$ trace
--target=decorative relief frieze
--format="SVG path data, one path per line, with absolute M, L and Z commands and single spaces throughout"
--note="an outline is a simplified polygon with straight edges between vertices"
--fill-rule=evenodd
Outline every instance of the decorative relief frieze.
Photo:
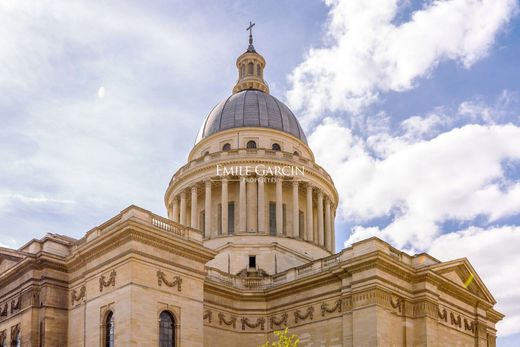
M 208 310 L 206 311 L 205 311 L 203 316 L 203 320 L 208 320 L 208 323 L 211 323 L 212 321 L 212 311 Z
M 438 309 L 438 316 L 442 321 L 447 322 L 447 313 L 446 309 L 443 309 L 441 312 L 440 309 Z
M 300 321 L 298 320 L 306 320 L 310 318 L 310 320 L 313 320 L 314 307 L 313 306 L 309 306 L 311 307 L 308 307 L 305 314 L 303 314 L 298 310 L 294 312 L 294 320 L 296 324 Z
M 33 288 L 32 297 L 32 304 L 35 306 L 40 306 L 40 289 L 39 287 L 35 287 Z
M 84 285 L 82 285 L 78 292 L 75 288 L 72 292 L 71 295 L 71 305 L 74 305 L 75 302 L 80 301 L 85 298 L 86 290 L 86 286 Z
M 333 313 L 337 310 L 340 314 L 342 311 L 342 303 L 340 299 L 338 299 L 337 301 L 336 299 L 334 306 L 330 307 L 325 303 L 322 303 L 321 308 L 321 314 L 322 318 L 327 313 Z
M 288 322 L 288 315 L 285 311 L 278 319 L 274 316 L 270 318 L 270 329 L 274 329 L 275 327 L 279 327 L 283 325 L 283 326 L 287 326 Z
M 390 297 L 390 304 L 393 309 L 397 309 L 400 314 L 402 311 L 402 307 L 403 303 L 404 303 L 402 298 L 398 297 L 394 300 L 394 298 L 392 297 Z
M 101 276 L 99 280 L 99 287 L 101 293 L 103 290 L 103 288 L 111 286 L 114 287 L 115 285 L 116 275 L 116 271 L 114 270 L 112 270 L 107 281 L 104 275 Z
M 241 319 L 242 326 L 242 330 L 245 330 L 246 327 L 253 329 L 260 327 L 260 331 L 261 329 L 263 331 L 265 328 L 265 318 L 260 317 L 258 318 L 257 319 L 256 323 L 250 323 L 248 318 L 245 317 Z
M 3 307 L 4 308 L 0 307 L 0 317 L 2 317 L 7 316 L 8 312 L 8 305 L 6 302 L 3 306 Z
M 219 319 L 219 325 L 223 325 L 231 326 L 234 328 L 236 328 L 236 324 L 237 318 L 233 316 L 228 320 L 227 321 L 223 313 L 219 313 L 218 315 Z
M 353 306 L 352 297 L 347 297 L 343 299 L 343 311 L 348 311 L 352 310 Z
M 465 318 L 464 319 L 464 329 L 467 331 L 472 331 L 470 332 L 475 333 L 475 329 L 474 322 L 472 321 L 470 321 Z
M 11 306 L 10 313 L 13 314 L 13 313 L 21 308 L 21 298 L 19 297 L 17 298 L 12 300 L 11 302 Z
M 453 325 L 454 325 L 460 328 L 462 327 L 461 319 L 460 315 L 456 317 L 455 316 L 452 311 L 451 313 L 450 311 L 450 324 Z
M 160 287 L 164 283 L 167 287 L 172 287 L 176 286 L 177 287 L 177 291 L 182 291 L 182 278 L 179 276 L 174 276 L 172 280 L 173 281 L 168 281 L 165 274 L 160 270 L 157 271 L 158 284 Z

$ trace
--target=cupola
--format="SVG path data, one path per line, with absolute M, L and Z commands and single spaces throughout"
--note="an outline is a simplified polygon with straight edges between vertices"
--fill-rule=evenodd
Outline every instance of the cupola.
M 256 24 L 251 22 L 247 29 L 249 32 L 249 45 L 246 51 L 237 58 L 236 65 L 238 72 L 238 80 L 233 89 L 233 93 L 237 93 L 243 90 L 259 90 L 266 93 L 269 93 L 269 88 L 263 77 L 263 73 L 266 63 L 264 58 L 258 53 L 256 51 L 253 45 L 252 27 Z

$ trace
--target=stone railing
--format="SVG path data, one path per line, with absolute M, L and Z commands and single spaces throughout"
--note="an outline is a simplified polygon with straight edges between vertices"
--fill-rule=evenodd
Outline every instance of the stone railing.
M 101 225 L 90 230 L 85 237 L 78 241 L 75 245 L 79 245 L 90 241 L 105 232 L 128 220 L 134 220 L 140 223 L 146 224 L 187 240 L 194 241 L 200 243 L 202 242 L 202 233 L 198 230 L 188 227 L 182 225 L 166 218 L 155 214 L 149 211 L 136 206 L 132 205 Z
M 262 291 L 277 286 L 321 272 L 340 263 L 342 252 L 334 255 L 299 266 L 274 275 L 263 277 L 241 277 L 234 275 L 212 268 L 206 268 L 207 272 L 207 279 L 211 281 L 231 287 L 243 290 L 256 291 Z
M 319 173 L 327 178 L 332 182 L 330 175 L 319 165 L 306 158 L 288 152 L 276 151 L 268 149 L 237 149 L 226 151 L 215 152 L 193 160 L 181 167 L 173 176 L 169 184 L 171 186 L 176 181 L 178 177 L 182 175 L 189 170 L 200 165 L 205 164 L 214 160 L 237 159 L 246 158 L 250 159 L 255 157 L 262 158 L 270 157 L 282 161 L 290 161 L 291 164 L 298 163 Z

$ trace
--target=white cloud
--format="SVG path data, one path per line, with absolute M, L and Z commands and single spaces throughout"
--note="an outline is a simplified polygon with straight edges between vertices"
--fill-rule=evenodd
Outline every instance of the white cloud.
M 505 226 L 486 229 L 472 227 L 462 231 L 442 235 L 433 242 L 428 251 L 432 255 L 443 261 L 459 258 L 467 257 L 492 293 L 497 301 L 496 309 L 505 314 L 506 318 L 498 324 L 498 334 L 502 336 L 520 332 L 520 293 L 518 289 L 520 285 L 520 273 L 517 268 L 520 263 L 520 254 L 517 249 L 520 244 L 520 226 Z
M 290 104 L 305 115 L 303 122 L 307 124 L 327 111 L 346 110 L 352 112 L 357 112 L 377 99 L 379 91 L 400 91 L 410 89 L 418 78 L 427 76 L 443 60 L 455 60 L 467 68 L 486 55 L 497 34 L 517 11 L 518 3 L 514 0 L 453 0 L 428 2 L 424 7 L 413 12 L 409 20 L 396 24 L 396 18 L 403 10 L 404 2 L 396 0 L 385 1 L 330 0 L 326 3 L 331 7 L 329 14 L 328 37 L 330 42 L 323 48 L 311 49 L 302 63 L 294 69 L 290 77 L 292 88 L 287 95 Z
M 341 198 L 339 215 L 354 225 L 344 245 L 372 236 L 380 237 L 398 247 L 416 251 L 426 251 L 442 260 L 468 257 L 498 302 L 497 309 L 507 315 L 498 327 L 500 336 L 520 332 L 520 297 L 517 289 L 520 285 L 520 277 L 516 273 L 520 258 L 517 249 L 520 242 L 520 226 L 479 228 L 471 227 L 465 230 L 443 234 L 442 224 L 446 222 L 464 222 L 470 226 L 477 217 L 484 216 L 489 225 L 502 218 L 520 215 L 520 183 L 517 177 L 509 177 L 506 166 L 520 164 L 520 127 L 511 124 L 501 125 L 467 125 L 442 131 L 439 135 L 429 138 L 433 128 L 449 126 L 453 117 L 437 112 L 424 117 L 414 116 L 401 123 L 402 133 L 393 135 L 383 131 L 364 139 L 354 134 L 338 120 L 326 118 L 309 137 L 309 142 L 321 164 L 331 173 Z
M 368 145 L 336 121 L 327 118 L 310 137 L 310 142 L 322 164 L 335 178 L 341 198 L 341 213 L 344 218 L 360 222 L 366 222 L 375 218 L 392 216 L 393 220 L 385 227 L 379 230 L 380 236 L 391 241 L 401 247 L 407 244 L 424 249 L 439 232 L 438 224 L 450 220 L 471 220 L 480 215 L 484 215 L 491 221 L 520 213 L 520 184 L 507 181 L 502 164 L 506 160 L 520 161 L 520 128 L 513 125 L 490 126 L 468 125 L 445 132 L 431 140 L 412 142 L 387 136 L 381 146 L 394 146 L 390 154 L 382 159 L 377 159 L 370 154 Z M 357 227 L 350 237 L 349 243 L 374 234 L 374 230 Z M 396 147 L 392 140 L 400 143 Z

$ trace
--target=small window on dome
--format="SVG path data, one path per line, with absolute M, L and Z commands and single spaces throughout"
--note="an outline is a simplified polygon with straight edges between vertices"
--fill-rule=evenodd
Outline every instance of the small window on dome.
M 253 75 L 254 73 L 254 65 L 251 61 L 249 64 L 248 62 L 248 73 L 249 75 Z
M 274 143 L 273 145 L 272 143 L 272 150 L 277 151 L 281 151 L 281 147 L 278 143 Z
M 259 76 L 260 78 L 261 74 L 261 66 L 259 65 L 257 65 L 257 76 Z
M 299 152 L 298 151 L 294 151 L 293 155 L 298 156 L 299 156 Z
M 222 150 L 225 151 L 229 151 L 231 149 L 231 145 L 228 143 L 227 143 L 223 145 Z
M 245 74 L 245 65 L 243 64 L 241 65 L 240 74 L 240 78 L 243 78 Z
M 246 146 L 248 149 L 252 149 L 257 148 L 256 142 L 254 141 L 248 141 L 246 145 Z
M 209 151 L 205 151 L 203 154 L 203 156 L 209 155 Z

